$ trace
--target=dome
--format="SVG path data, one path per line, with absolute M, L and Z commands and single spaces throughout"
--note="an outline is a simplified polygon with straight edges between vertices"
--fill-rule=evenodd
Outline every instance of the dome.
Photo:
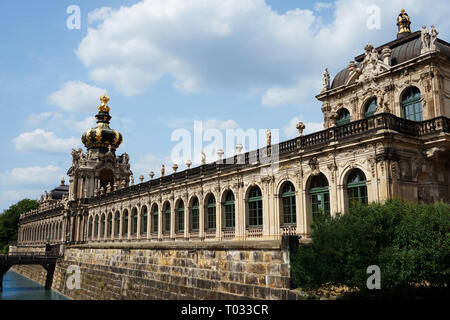
M 96 116 L 97 122 L 97 127 L 90 129 L 83 133 L 81 140 L 84 145 L 87 149 L 95 152 L 104 153 L 108 152 L 109 148 L 111 148 L 112 153 L 122 144 L 123 138 L 121 134 L 116 130 L 111 129 L 109 126 L 109 122 L 111 118 L 109 114 L 110 109 L 107 105 L 109 98 L 105 95 L 100 98 L 101 104 L 98 108 L 99 112 Z
M 61 181 L 61 185 L 50 191 L 51 197 L 52 199 L 57 200 L 61 200 L 63 196 L 63 195 L 68 194 L 69 190 L 69 186 L 64 184 L 66 183 L 65 182 L 63 178 Z

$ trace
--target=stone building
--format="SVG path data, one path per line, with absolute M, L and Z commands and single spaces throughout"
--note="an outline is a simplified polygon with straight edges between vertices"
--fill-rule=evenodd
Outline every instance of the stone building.
M 97 127 L 84 133 L 81 139 L 88 151 L 72 150 L 72 165 L 68 172 L 69 188 L 63 184 L 42 198 L 39 209 L 20 215 L 19 246 L 41 246 L 47 241 L 51 243 L 193 241 L 269 240 L 296 233 L 306 241 L 310 238 L 312 221 L 321 213 L 334 214 L 344 212 L 357 203 L 381 202 L 395 198 L 428 203 L 450 200 L 450 44 L 437 37 L 438 33 L 432 25 L 429 31 L 424 25 L 422 31 L 410 32 L 410 18 L 403 10 L 397 19 L 398 30 L 397 39 L 377 47 L 367 43 L 363 51 L 330 81 L 328 70 L 323 73 L 323 89 L 317 97 L 323 104 L 324 130 L 303 136 L 304 124 L 298 123 L 299 136 L 272 146 L 269 134 L 267 147 L 223 159 L 220 154 L 217 161 L 181 171 L 168 174 L 162 168 L 161 177 L 154 179 L 154 173 L 150 173 L 150 180 L 135 184 L 127 154 L 115 155 L 123 136 L 109 127 L 110 116 L 107 96 L 102 97 L 97 116 Z

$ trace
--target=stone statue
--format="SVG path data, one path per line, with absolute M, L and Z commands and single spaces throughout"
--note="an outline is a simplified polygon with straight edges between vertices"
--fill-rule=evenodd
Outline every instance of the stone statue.
M 430 37 L 430 50 L 436 50 L 436 46 L 437 36 L 439 33 L 435 28 L 435 27 L 436 26 L 432 25 L 429 33 Z
M 268 128 L 266 131 L 266 146 L 271 146 L 271 132 Z
M 422 27 L 421 33 L 422 51 L 428 51 L 423 49 L 429 49 L 430 45 L 430 35 L 428 30 L 424 24 Z
M 134 178 L 132 174 L 130 178 L 131 185 L 134 185 Z
M 110 181 L 107 185 L 107 190 L 106 188 L 107 193 L 109 193 L 113 190 L 111 190 L 112 186 L 111 188 L 111 184 Z
M 152 180 L 155 174 L 152 170 L 150 173 L 149 171 L 149 175 L 151 181 Z
M 205 165 L 206 163 L 206 156 L 204 152 L 202 150 L 201 157 L 201 161 L 202 165 Z
M 80 157 L 79 152 L 78 152 L 74 149 L 73 148 L 71 153 L 72 155 L 72 164 L 76 164 Z
M 161 171 L 161 176 L 162 178 L 165 174 L 165 168 L 164 164 L 162 164 Z
M 192 161 L 191 160 L 187 160 L 185 164 L 186 164 L 187 169 L 190 169 L 191 164 L 192 166 Z
M 330 87 L 330 75 L 327 68 L 325 68 L 325 69 L 322 76 L 323 86 L 322 91 L 325 91 L 329 89 Z
M 173 164 L 172 168 L 174 173 L 176 173 L 178 168 L 178 165 L 177 164 Z
M 140 183 L 143 183 L 144 177 L 144 175 L 140 175 L 140 178 L 139 176 Z

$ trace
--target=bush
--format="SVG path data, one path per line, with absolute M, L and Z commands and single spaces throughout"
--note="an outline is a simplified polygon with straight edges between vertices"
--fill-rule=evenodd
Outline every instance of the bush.
M 363 291 L 367 289 L 366 282 L 370 275 L 365 272 L 370 265 L 379 265 L 381 272 L 381 288 L 443 287 L 447 286 L 450 272 L 450 205 L 441 203 L 431 205 L 409 204 L 396 199 L 383 204 L 362 205 L 353 209 L 347 214 L 339 215 L 335 218 L 324 218 L 312 224 L 312 244 L 299 247 L 292 264 L 292 274 L 294 283 L 301 288 L 315 288 L 327 286 L 345 286 Z

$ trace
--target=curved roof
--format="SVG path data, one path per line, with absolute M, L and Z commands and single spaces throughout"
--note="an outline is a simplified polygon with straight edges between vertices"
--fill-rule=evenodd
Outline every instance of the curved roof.
M 69 186 L 65 185 L 61 185 L 51 191 L 50 194 L 51 192 L 52 199 L 59 200 L 61 200 L 63 195 L 69 192 Z

